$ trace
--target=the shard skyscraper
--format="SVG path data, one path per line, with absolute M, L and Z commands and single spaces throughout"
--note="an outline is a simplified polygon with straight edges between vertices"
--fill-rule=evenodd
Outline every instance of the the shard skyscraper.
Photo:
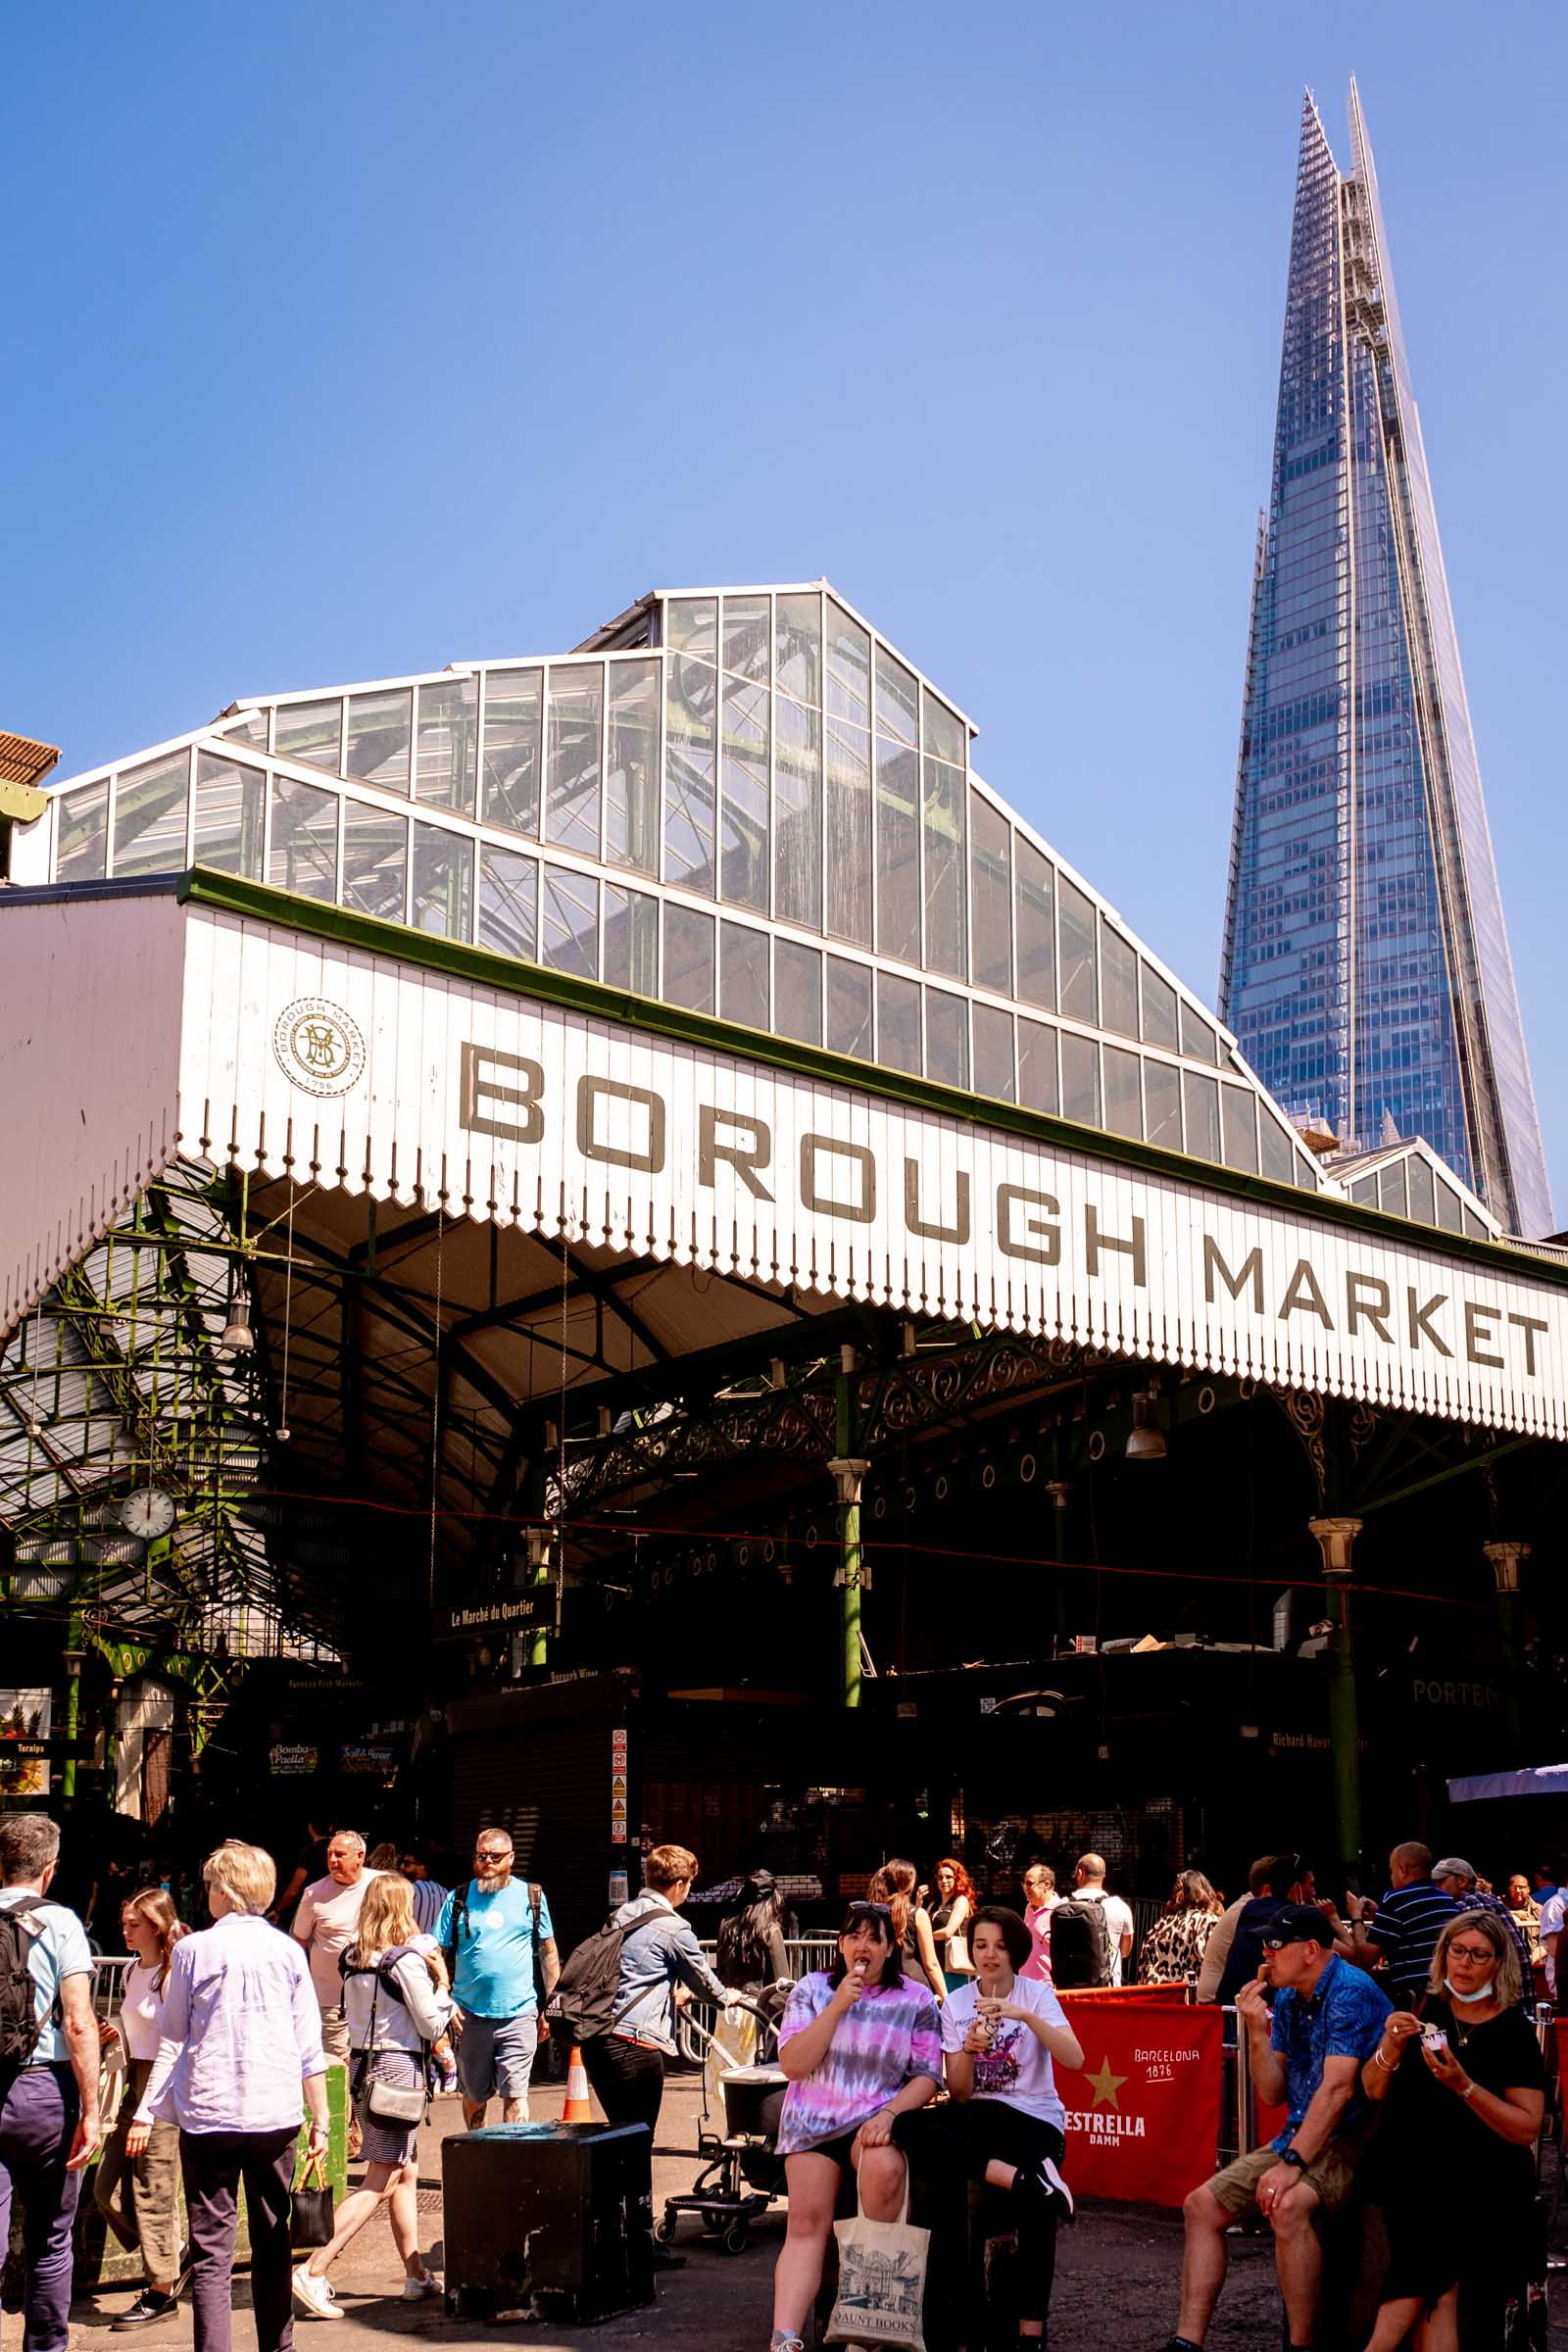
M 1429 477 L 1396 298 L 1371 149 L 1353 82 L 1349 97 L 1351 171 L 1339 172 L 1310 93 L 1303 109 L 1269 510 L 1259 533 L 1219 1004 L 1253 1067 L 1287 1110 L 1326 1118 L 1349 1149 L 1375 1147 L 1390 1131 L 1425 1137 L 1512 1232 L 1541 1237 L 1553 1227 L 1547 1176 Z

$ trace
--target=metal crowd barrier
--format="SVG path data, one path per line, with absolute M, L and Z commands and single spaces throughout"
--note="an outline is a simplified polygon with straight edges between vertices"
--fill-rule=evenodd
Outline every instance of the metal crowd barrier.
M 101 2019 L 109 2019 L 117 2013 L 122 1998 L 125 1975 L 133 1963 L 133 1956 L 128 1954 L 95 1954 L 93 1958 L 92 1998 L 95 2014 Z

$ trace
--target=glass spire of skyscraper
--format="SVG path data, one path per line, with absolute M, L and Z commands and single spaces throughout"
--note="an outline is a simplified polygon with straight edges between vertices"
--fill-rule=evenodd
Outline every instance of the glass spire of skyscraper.
M 1340 172 L 1310 92 L 1303 107 L 1269 510 L 1260 519 L 1219 1005 L 1256 1073 L 1293 1116 L 1326 1119 L 1348 1149 L 1374 1147 L 1390 1130 L 1426 1139 L 1513 1232 L 1541 1237 L 1553 1226 L 1547 1175 L 1427 466 L 1396 298 L 1371 150 L 1353 82 L 1349 94 L 1351 171 Z

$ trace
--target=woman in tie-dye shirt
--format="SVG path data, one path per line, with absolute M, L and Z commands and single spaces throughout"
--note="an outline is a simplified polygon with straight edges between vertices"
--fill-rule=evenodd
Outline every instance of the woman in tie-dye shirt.
M 789 2205 L 787 2235 L 776 2266 L 772 2352 L 802 2352 L 802 2329 L 820 2283 L 824 2253 L 844 2173 L 852 2166 L 858 2175 L 860 2200 L 868 2219 L 895 2220 L 903 2209 L 906 2173 L 904 2156 L 891 2144 L 894 2119 L 931 2101 L 942 2076 L 941 2030 L 936 2004 L 928 1988 L 904 1976 L 887 1905 L 860 1902 L 850 1905 L 839 1938 L 839 1957 L 831 1971 L 809 1974 L 794 1987 L 779 2032 L 779 2063 L 788 2080 L 777 2141 L 786 2163 Z

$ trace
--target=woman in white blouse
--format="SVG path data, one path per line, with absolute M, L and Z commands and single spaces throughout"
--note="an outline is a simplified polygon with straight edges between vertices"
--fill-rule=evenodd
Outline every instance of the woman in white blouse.
M 166 1986 L 173 1945 L 186 1932 L 167 1891 L 149 1886 L 131 1895 L 121 1909 L 122 1936 L 133 1962 L 126 1973 L 118 2019 L 100 2028 L 106 2045 L 118 2042 L 125 2060 L 126 2085 L 114 2130 L 105 2143 L 95 2179 L 94 2197 L 110 2231 L 127 2251 L 140 2251 L 146 2282 L 136 2302 L 113 2324 L 118 2332 L 164 2318 L 175 2308 L 180 2280 L 178 2219 L 179 2144 L 176 2125 L 156 2124 L 145 2151 L 131 2158 L 125 2139 L 158 2051 Z

